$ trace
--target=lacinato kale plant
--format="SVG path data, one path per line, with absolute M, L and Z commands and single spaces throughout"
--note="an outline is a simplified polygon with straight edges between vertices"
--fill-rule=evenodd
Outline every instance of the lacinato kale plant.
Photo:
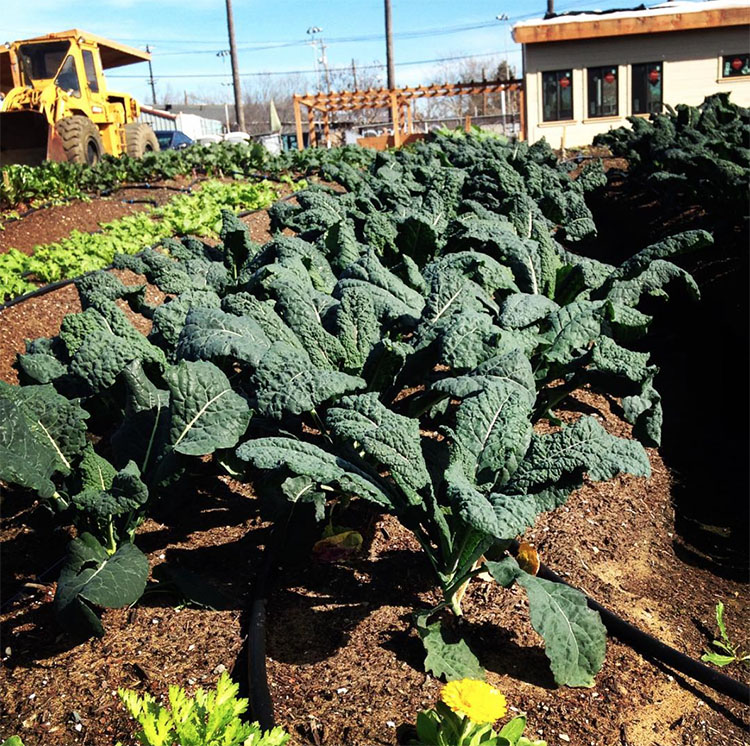
M 589 687 L 604 658 L 604 627 L 579 592 L 530 575 L 506 552 L 540 513 L 558 507 L 586 480 L 603 481 L 622 473 L 649 476 L 649 462 L 643 446 L 660 442 L 661 408 L 648 355 L 628 346 L 646 332 L 651 318 L 638 309 L 643 296 L 665 297 L 675 283 L 697 296 L 694 280 L 668 259 L 712 242 L 703 231 L 684 233 L 643 249 L 618 267 L 576 255 L 568 247 L 595 230 L 582 185 L 571 181 L 546 146 L 441 137 L 397 153 L 379 153 L 368 170 L 337 166 L 345 194 L 317 186 L 298 193 L 296 205 L 281 203 L 271 210 L 274 229 L 291 228 L 296 236 L 277 234 L 262 247 L 252 242 L 244 225 L 230 212 L 223 213 L 222 244 L 214 248 L 193 238 L 165 241 L 161 249 L 117 257 L 116 265 L 138 272 L 171 297 L 156 307 L 145 302 L 143 286 L 127 287 L 109 273 L 93 274 L 77 284 L 84 312 L 67 317 L 57 338 L 33 341 L 17 361 L 24 385 L 0 390 L 17 424 L 0 424 L 0 478 L 29 488 L 79 528 L 58 586 L 56 603 L 62 622 L 75 617 L 99 630 L 96 608 L 133 602 L 144 586 L 148 567 L 133 543 L 136 526 L 192 456 L 213 455 L 213 463 L 253 482 L 269 503 L 307 509 L 321 521 L 336 502 L 360 498 L 396 516 L 416 537 L 443 593 L 437 608 L 416 610 L 415 623 L 426 650 L 425 668 L 449 679 L 484 674 L 467 641 L 449 642 L 444 629 L 451 616 L 461 616 L 465 585 L 485 569 L 504 587 L 518 583 L 528 594 L 531 622 L 542 637 L 557 682 Z M 624 415 L 634 426 L 634 439 L 617 438 L 588 414 L 566 425 L 555 414 L 566 396 L 583 384 L 621 398 Z M 152 320 L 147 338 L 134 331 L 120 304 Z M 88 417 L 100 430 L 95 440 L 87 435 Z M 33 454 L 19 471 L 18 454 Z
M 750 185 L 750 109 L 731 103 L 728 92 L 708 96 L 699 107 L 680 105 L 661 114 L 652 114 L 649 118 L 627 117 L 631 128 L 621 127 L 595 137 L 594 144 L 607 146 L 613 154 L 627 159 L 630 178 L 644 182 L 670 203 L 681 197 L 699 205 L 717 217 L 735 222 L 748 217 L 748 189 Z

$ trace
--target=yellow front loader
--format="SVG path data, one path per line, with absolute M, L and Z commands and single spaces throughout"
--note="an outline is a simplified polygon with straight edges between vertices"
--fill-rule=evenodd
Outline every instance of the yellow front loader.
M 150 54 L 74 29 L 39 37 L 5 44 L 0 50 L 0 164 L 18 163 L 36 165 L 45 160 L 67 161 L 92 165 L 98 161 L 103 153 L 140 157 L 146 152 L 159 150 L 158 140 L 150 126 L 137 121 L 141 111 L 137 101 L 128 94 L 108 91 L 102 70 L 149 60 Z

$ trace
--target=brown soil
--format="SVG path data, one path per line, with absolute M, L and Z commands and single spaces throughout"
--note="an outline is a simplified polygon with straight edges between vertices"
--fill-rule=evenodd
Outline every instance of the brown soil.
M 419 670 L 423 655 L 408 618 L 415 607 L 427 608 L 440 600 L 416 541 L 390 515 L 379 519 L 366 558 L 335 567 L 310 567 L 309 562 L 287 570 L 269 608 L 269 672 L 278 720 L 294 731 L 296 744 L 354 744 L 397 743 L 395 728 L 435 702 L 441 684 Z M 476 580 L 470 586 L 464 601 L 466 636 L 488 670 L 488 680 L 504 692 L 510 705 L 529 714 L 530 729 L 551 744 L 569 743 L 585 745 L 664 746 L 747 743 L 748 709 L 647 661 L 616 640 L 609 641 L 606 663 L 593 690 L 555 688 L 539 639 L 529 624 L 524 593 Z M 656 450 L 651 450 L 652 478 L 646 479 L 624 476 L 605 484 L 586 484 L 561 508 L 541 518 L 525 538 L 537 546 L 545 563 L 619 615 L 694 658 L 700 657 L 713 629 L 713 612 L 716 601 L 724 599 L 735 636 L 743 637 L 743 622 L 750 618 L 750 598 L 746 585 L 721 580 L 703 570 L 683 564 L 675 557 L 669 476 Z M 628 429 L 603 397 L 579 391 L 566 420 L 594 410 L 611 433 L 626 434 Z M 727 672 L 750 681 L 747 672 L 735 665 Z
M 68 536 L 35 501 L 12 489 L 3 494 L 3 613 L 0 736 L 21 735 L 26 746 L 114 745 L 118 739 L 128 743 L 133 728 L 118 702 L 116 688 L 123 686 L 164 696 L 169 684 L 212 685 L 225 668 L 243 680 L 242 649 L 250 585 L 268 534 L 251 487 L 211 473 L 211 464 L 196 463 L 139 531 L 138 543 L 154 568 L 161 564 L 193 570 L 227 597 L 219 611 L 183 608 L 165 594 L 148 595 L 132 609 L 105 611 L 103 639 L 81 641 L 59 631 L 51 611 L 54 581 Z M 439 600 L 430 571 L 414 539 L 392 518 L 355 506 L 335 520 L 362 531 L 367 542 L 360 557 L 330 565 L 312 565 L 307 551 L 291 545 L 268 606 L 269 679 L 278 722 L 291 730 L 295 746 L 349 746 L 397 743 L 399 727 L 435 701 L 441 684 L 421 671 L 423 652 L 410 624 L 410 612 Z M 556 745 L 567 743 L 589 746 L 710 746 L 747 743 L 748 709 L 648 662 L 617 641 L 610 639 L 605 666 L 592 690 L 554 688 L 540 641 L 529 625 L 524 594 L 475 579 L 465 597 L 464 633 L 488 670 L 488 680 L 503 690 L 512 709 L 529 712 L 529 733 Z M 713 608 L 723 599 L 730 633 L 745 646 L 750 607 L 748 587 L 679 560 L 671 500 L 672 480 L 657 451 L 651 449 L 652 478 L 621 477 L 605 484 L 587 484 L 562 507 L 540 519 L 526 538 L 537 546 L 545 563 L 623 617 L 693 657 L 699 657 L 714 631 Z M 79 308 L 73 286 L 10 308 L 0 314 L 0 379 L 14 382 L 13 360 L 25 337 L 55 334 L 64 315 Z M 584 412 L 596 415 L 610 432 L 627 435 L 617 404 L 583 390 L 560 416 L 572 420 Z M 254 240 L 267 238 L 267 215 L 250 217 Z M 748 672 L 733 665 L 725 671 L 748 682 Z

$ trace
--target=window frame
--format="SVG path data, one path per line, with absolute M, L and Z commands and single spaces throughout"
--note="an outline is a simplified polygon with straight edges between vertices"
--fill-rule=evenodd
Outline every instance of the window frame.
M 566 69 L 541 71 L 541 123 L 567 122 L 575 121 L 575 102 L 574 91 L 573 68 Z M 555 112 L 556 116 L 552 118 L 546 118 L 546 112 L 547 108 L 545 100 L 547 92 L 547 80 L 549 80 L 549 76 L 553 76 L 556 83 L 556 99 Z M 570 82 L 570 116 L 561 116 L 562 109 L 560 103 L 560 80 L 565 76 Z
M 82 55 L 85 77 L 89 90 L 93 93 L 99 93 L 100 89 L 97 69 L 95 56 L 93 50 L 86 49 L 82 49 Z
M 619 99 L 620 91 L 620 87 L 619 83 L 620 77 L 619 65 L 615 64 L 610 64 L 606 65 L 600 65 L 586 68 L 586 119 L 599 119 L 616 117 L 620 117 L 620 103 Z M 613 73 L 615 77 L 614 84 L 614 112 L 602 112 L 604 105 L 603 84 L 607 82 L 603 78 L 609 71 Z M 602 89 L 601 102 L 598 104 L 596 113 L 592 113 L 592 88 L 597 85 L 593 77 L 594 73 L 599 73 L 599 78 L 602 82 Z
M 750 79 L 750 53 L 746 52 L 732 54 L 722 54 L 720 58 L 720 80 Z M 728 65 L 731 71 L 731 60 L 741 58 L 745 63 L 743 67 L 740 71 L 735 73 L 731 72 L 725 72 Z M 748 72 L 741 72 L 747 68 Z
M 630 96 L 630 101 L 631 113 L 635 115 L 648 115 L 654 113 L 662 113 L 664 109 L 664 60 L 639 63 L 631 63 Z M 649 68 L 658 66 L 660 78 L 659 82 L 660 88 L 660 97 L 658 109 L 650 110 L 646 105 L 646 110 L 640 111 L 636 111 L 635 104 L 635 97 L 636 87 L 635 83 L 636 77 L 636 68 L 643 68 L 644 74 L 644 86 L 651 84 L 648 80 Z M 643 89 L 648 91 L 647 87 Z
M 77 98 L 81 98 L 82 93 L 81 91 L 80 80 L 74 55 L 68 54 L 60 66 L 54 79 L 54 83 L 56 86 L 70 95 Z M 72 69 L 72 73 L 76 82 L 76 86 L 67 88 L 63 87 L 60 83 L 60 79 L 62 75 L 67 74 L 65 67 L 69 65 Z

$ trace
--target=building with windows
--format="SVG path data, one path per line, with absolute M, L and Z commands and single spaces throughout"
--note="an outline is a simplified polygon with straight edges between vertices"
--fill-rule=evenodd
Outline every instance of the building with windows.
M 514 39 L 523 45 L 526 135 L 531 143 L 544 137 L 554 148 L 579 146 L 591 143 L 594 135 L 625 124 L 627 116 L 660 112 L 665 105 L 687 104 L 698 105 L 708 94 L 730 91 L 733 102 L 750 107 L 750 3 L 746 0 L 706 0 L 702 2 L 669 2 L 648 8 L 643 5 L 631 10 L 571 12 L 518 23 L 513 30 Z

